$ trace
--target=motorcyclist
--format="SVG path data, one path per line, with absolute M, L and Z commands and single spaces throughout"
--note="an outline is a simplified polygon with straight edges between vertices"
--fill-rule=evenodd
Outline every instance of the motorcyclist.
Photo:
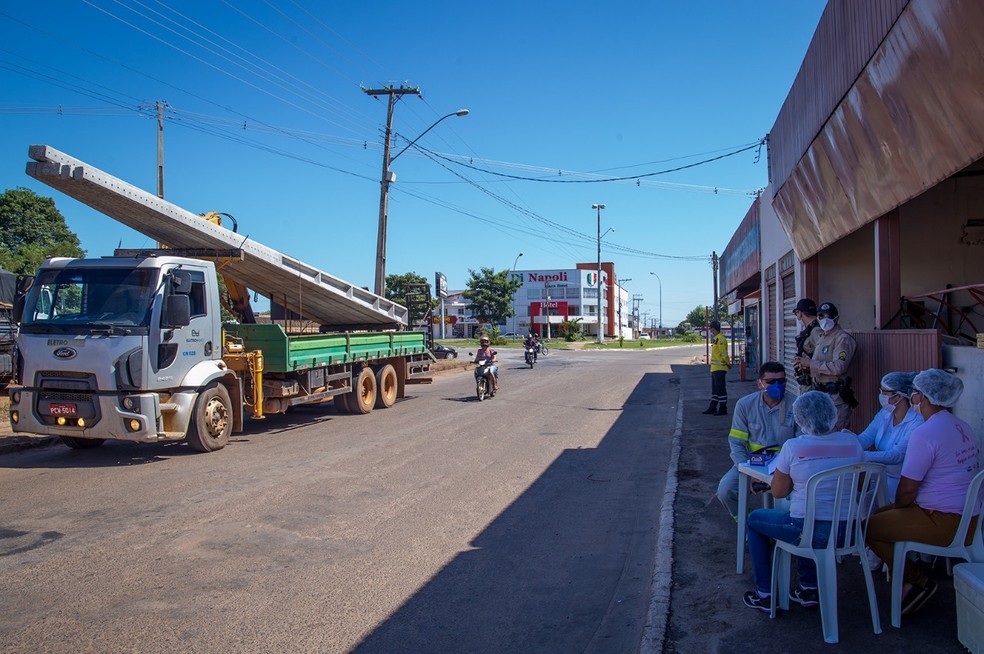
M 532 348 L 533 354 L 534 362 L 536 362 L 538 357 L 539 347 L 535 333 L 530 333 L 524 341 L 524 348 Z
M 488 335 L 482 335 L 480 338 L 480 347 L 475 355 L 474 364 L 484 359 L 489 363 L 486 374 L 488 380 L 491 385 L 491 389 L 490 396 L 494 396 L 497 390 L 497 379 L 498 375 L 497 358 L 497 352 L 490 344 L 490 339 Z

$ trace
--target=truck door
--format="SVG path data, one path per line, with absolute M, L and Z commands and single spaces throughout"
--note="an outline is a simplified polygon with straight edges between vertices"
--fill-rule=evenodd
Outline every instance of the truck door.
M 156 385 L 164 387 L 179 383 L 193 366 L 202 361 L 219 358 L 220 352 L 218 345 L 220 318 L 217 314 L 218 301 L 209 302 L 209 285 L 204 270 L 193 268 L 185 264 L 180 267 L 181 271 L 190 275 L 191 281 L 190 288 L 180 288 L 170 280 L 164 284 L 165 303 L 168 294 L 182 294 L 188 296 L 190 307 L 190 320 L 187 326 L 168 326 L 163 323 L 164 318 L 162 310 L 160 344 L 156 351 L 155 379 Z

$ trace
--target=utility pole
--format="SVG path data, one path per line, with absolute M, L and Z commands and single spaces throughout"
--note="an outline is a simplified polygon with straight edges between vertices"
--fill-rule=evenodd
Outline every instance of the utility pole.
M 716 251 L 712 251 L 713 286 L 714 291 L 713 304 L 713 318 L 715 321 L 719 321 L 719 307 L 718 282 L 718 274 L 719 260 Z
M 162 199 L 164 198 L 164 142 L 163 138 L 164 134 L 164 125 L 163 112 L 166 102 L 156 101 L 155 105 L 157 113 L 158 130 L 157 139 L 157 196 Z M 164 246 L 159 241 L 158 248 Z
M 395 101 L 400 97 L 409 94 L 420 96 L 420 87 L 411 87 L 401 86 L 397 88 L 392 85 L 381 89 L 361 89 L 368 95 L 373 96 L 388 95 L 387 120 L 385 130 L 380 199 L 378 222 L 377 249 L 375 268 L 375 284 L 374 291 L 377 295 L 384 296 L 385 284 L 385 272 L 389 185 L 394 180 L 389 168 L 393 117 Z
M 642 326 L 639 319 L 639 307 L 644 298 L 641 294 L 634 294 L 631 300 L 633 304 L 632 311 L 632 316 L 634 320 L 634 331 L 641 330 Z

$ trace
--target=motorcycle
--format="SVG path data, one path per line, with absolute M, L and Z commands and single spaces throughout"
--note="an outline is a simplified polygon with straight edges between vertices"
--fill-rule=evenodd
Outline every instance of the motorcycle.
M 529 366 L 532 369 L 536 360 L 536 354 L 535 350 L 533 346 L 524 346 L 525 354 L 525 361 Z
M 490 360 L 482 359 L 477 362 L 474 373 L 476 382 L 476 392 L 478 401 L 482 401 L 487 397 L 494 397 L 494 392 L 490 387 L 490 383 L 487 376 L 489 372 L 490 368 L 493 364 Z

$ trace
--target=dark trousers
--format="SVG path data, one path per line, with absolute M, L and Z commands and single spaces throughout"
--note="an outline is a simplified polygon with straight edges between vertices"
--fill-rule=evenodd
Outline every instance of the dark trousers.
M 724 370 L 720 371 L 711 371 L 711 401 L 720 403 L 722 405 L 727 405 L 726 375 L 727 371 Z

